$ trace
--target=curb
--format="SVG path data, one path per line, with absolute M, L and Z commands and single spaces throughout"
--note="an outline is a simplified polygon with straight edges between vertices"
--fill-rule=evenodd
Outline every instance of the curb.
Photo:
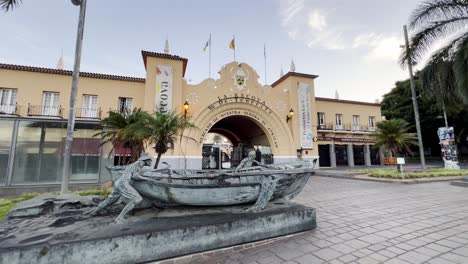
M 417 180 L 417 179 L 401 181 L 402 180 L 393 180 L 381 178 L 363 178 L 353 177 L 359 175 L 364 175 L 362 174 L 356 174 L 349 176 L 330 174 L 321 174 L 323 173 L 317 174 L 317 173 L 313 176 L 324 177 L 354 180 L 366 181 L 375 182 L 385 183 L 402 184 L 422 184 L 427 183 L 446 182 L 459 180 L 463 179 L 463 176 L 459 176 L 458 178 L 437 179 L 423 180 Z

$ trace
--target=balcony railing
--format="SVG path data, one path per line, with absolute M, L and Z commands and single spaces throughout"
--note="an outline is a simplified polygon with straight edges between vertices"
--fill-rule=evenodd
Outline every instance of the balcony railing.
M 52 106 L 34 105 L 28 104 L 28 108 L 27 115 L 30 116 L 38 116 L 57 117 L 63 117 L 63 110 L 62 106 Z
M 333 124 L 331 123 L 326 123 L 324 124 L 318 124 L 317 129 L 320 130 L 333 130 Z
M 342 125 L 335 124 L 335 130 L 340 131 L 349 131 L 353 130 L 351 128 L 351 124 L 340 124 Z
M 367 132 L 368 130 L 368 126 L 366 125 L 354 125 L 353 123 L 352 130 L 354 131 Z
M 0 115 L 19 115 L 20 106 L 16 105 L 18 104 L 14 104 L 12 105 L 0 105 Z
M 102 112 L 101 108 L 92 109 L 88 108 L 76 108 L 76 112 L 75 115 L 77 118 L 90 119 L 101 119 Z
M 318 124 L 317 126 L 317 130 L 328 131 L 341 131 L 362 132 L 374 132 L 376 131 L 376 127 L 370 127 L 367 125 L 356 125 L 349 123 L 344 123 L 340 125 L 338 125 L 335 123 L 328 123 L 324 124 Z

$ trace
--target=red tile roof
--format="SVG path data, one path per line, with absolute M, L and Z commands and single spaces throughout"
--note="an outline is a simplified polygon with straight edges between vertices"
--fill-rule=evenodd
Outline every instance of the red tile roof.
M 147 61 L 147 57 L 152 57 L 166 59 L 182 61 L 183 63 L 183 76 L 185 76 L 186 69 L 188 60 L 187 58 L 180 57 L 180 56 L 163 53 L 160 53 L 142 50 L 142 54 L 145 67 L 146 68 Z
M 270 86 L 274 87 L 277 86 L 279 84 L 289 77 L 291 76 L 314 79 L 320 76 L 316 75 L 308 74 L 303 73 L 293 72 L 289 72 L 287 73 L 281 77 Z
M 0 69 L 12 70 L 23 71 L 43 73 L 72 76 L 72 71 L 48 68 L 29 66 L 18 65 L 10 64 L 6 64 L 0 63 Z M 84 72 L 80 72 L 80 77 L 86 77 L 88 78 L 103 79 L 133 82 L 145 83 L 145 78 L 133 77 L 115 75 L 95 73 Z

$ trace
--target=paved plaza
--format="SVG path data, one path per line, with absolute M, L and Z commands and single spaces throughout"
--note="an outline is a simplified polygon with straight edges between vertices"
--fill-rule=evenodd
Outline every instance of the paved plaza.
M 429 263 L 433 264 L 444 263 L 468 263 L 468 188 L 452 186 L 447 182 L 406 185 L 320 177 L 313 177 L 296 201 L 302 204 L 315 207 L 317 211 L 318 226 L 316 230 L 300 234 L 271 243 L 240 250 L 231 249 L 222 254 L 204 255 L 187 259 L 180 259 L 177 263 L 250 263 L 268 264 L 283 263 L 291 264 L 296 263 L 306 264 L 319 263 L 361 263 L 365 264 L 384 263 L 394 264 L 401 263 Z

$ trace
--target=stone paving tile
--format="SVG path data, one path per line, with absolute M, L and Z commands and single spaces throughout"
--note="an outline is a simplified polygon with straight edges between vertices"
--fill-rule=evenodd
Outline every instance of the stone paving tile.
M 307 254 L 293 260 L 296 262 L 302 264 L 316 264 L 325 263 L 325 261 L 324 260 L 317 257 L 311 254 Z
M 222 254 L 210 255 L 203 255 L 204 258 L 197 261 L 193 257 L 193 263 L 232 263 L 241 264 L 285 263 L 289 264 L 300 263 L 333 263 L 360 264 L 365 263 L 412 264 L 421 263 L 438 264 L 443 263 L 447 264 L 458 263 L 468 264 L 468 189 L 453 187 L 445 182 L 410 185 L 391 184 L 319 177 L 313 177 L 305 187 L 303 192 L 295 198 L 296 202 L 316 208 L 318 229 L 270 243 L 256 245 L 247 249 L 229 250 Z
M 314 255 L 318 257 L 327 261 L 337 258 L 343 254 L 338 251 L 335 250 L 330 248 L 324 248 L 326 249 L 321 249 L 315 252 L 313 252 Z
M 414 251 L 410 251 L 397 257 L 399 259 L 415 264 L 423 263 L 431 258 L 431 257 L 425 255 Z

